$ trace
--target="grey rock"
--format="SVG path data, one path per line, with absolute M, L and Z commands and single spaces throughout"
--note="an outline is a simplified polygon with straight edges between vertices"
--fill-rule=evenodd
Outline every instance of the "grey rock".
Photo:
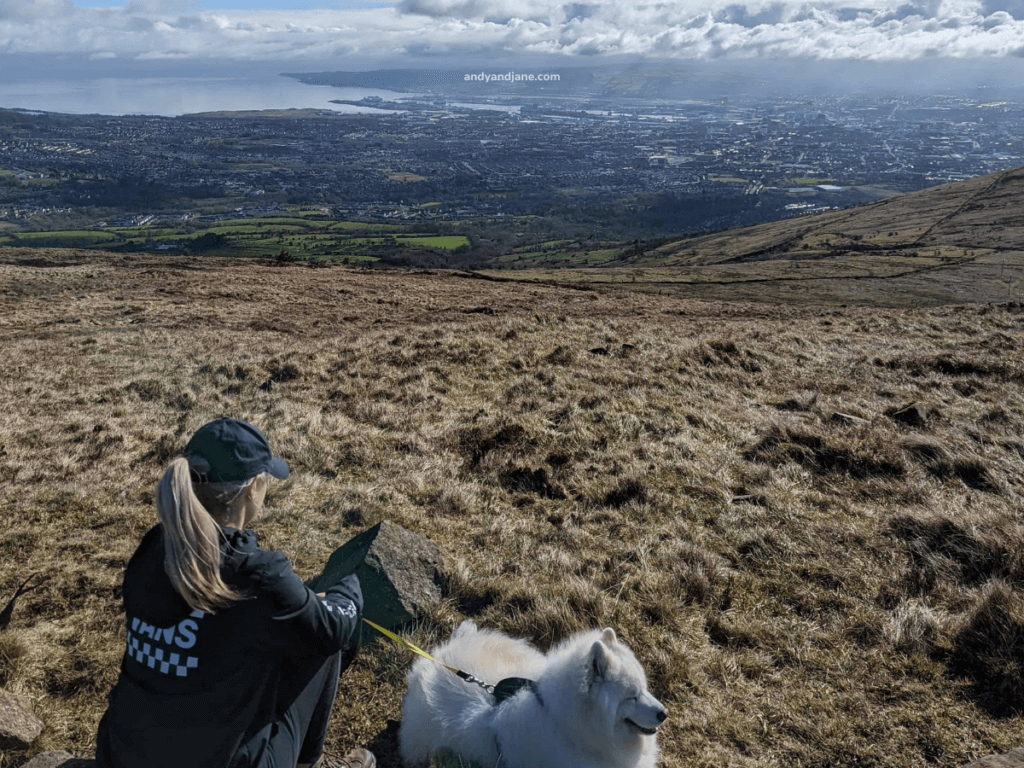
M 927 422 L 929 415 L 927 408 L 922 402 L 912 402 L 898 408 L 891 409 L 886 412 L 889 417 L 898 422 L 907 426 L 918 427 L 922 426 Z
M 95 768 L 95 761 L 75 758 L 73 755 L 65 751 L 50 751 L 38 754 L 22 766 L 22 768 Z
M 309 584 L 314 590 L 320 592 L 350 573 L 355 573 L 359 580 L 364 600 L 364 617 L 390 630 L 396 629 L 420 616 L 441 599 L 441 587 L 444 577 L 443 554 L 439 547 L 429 540 L 389 521 L 384 521 L 353 538 L 332 554 L 322 574 Z M 379 634 L 364 624 L 361 640 L 364 644 Z
M 16 697 L 0 690 L 0 749 L 24 749 L 30 746 L 42 731 L 43 723 Z
M 1024 768 L 1024 747 L 1018 747 L 1008 753 L 1001 755 L 991 755 L 983 757 L 964 766 L 963 768 Z
M 850 426 L 864 426 L 870 424 L 870 421 L 866 419 L 852 415 L 840 412 L 833 412 L 831 419 L 833 422 Z
M 22 768 L 57 768 L 64 765 L 70 761 L 75 759 L 71 753 L 62 750 L 60 751 L 50 751 L 38 754 L 22 766 Z

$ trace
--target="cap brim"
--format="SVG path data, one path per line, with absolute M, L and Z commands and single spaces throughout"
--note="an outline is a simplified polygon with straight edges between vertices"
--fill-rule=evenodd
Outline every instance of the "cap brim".
M 275 478 L 283 480 L 288 478 L 290 474 L 290 470 L 284 460 L 279 457 L 275 456 L 271 460 L 267 471 Z

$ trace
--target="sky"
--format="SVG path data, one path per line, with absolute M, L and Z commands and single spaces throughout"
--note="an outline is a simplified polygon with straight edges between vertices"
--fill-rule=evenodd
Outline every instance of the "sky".
M 223 10 L 276 10 L 289 11 L 318 9 L 316 8 L 343 9 L 377 7 L 394 4 L 385 0 L 329 0 L 325 2 L 313 2 L 303 0 L 181 0 L 176 10 L 206 11 Z M 122 8 L 130 4 L 130 0 L 119 2 L 112 0 L 76 0 L 75 5 L 82 7 L 111 8 L 111 7 Z
M 513 57 L 522 64 L 560 62 L 577 66 L 618 60 L 755 62 L 760 60 L 893 63 L 943 61 L 1021 64 L 1024 59 L 1024 0 L 693 0 L 391 0 L 130 0 L 0 0 L 0 67 L 13 72 L 19 61 L 58 62 L 80 61 L 118 66 L 123 73 L 156 61 L 195 65 L 220 62 L 241 65 L 331 69 L 409 66 L 450 66 L 453 61 L 498 62 Z

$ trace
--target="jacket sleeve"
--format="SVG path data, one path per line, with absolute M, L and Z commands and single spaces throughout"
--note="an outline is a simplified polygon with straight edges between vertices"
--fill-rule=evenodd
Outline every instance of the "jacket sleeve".
M 324 598 L 320 598 L 300 580 L 283 553 L 270 551 L 265 567 L 261 568 L 260 589 L 270 601 L 271 615 L 270 619 L 271 629 L 268 641 L 272 644 L 284 647 L 292 655 L 330 655 L 345 647 L 356 630 L 363 606 L 361 589 L 357 578 L 352 574 L 329 589 Z

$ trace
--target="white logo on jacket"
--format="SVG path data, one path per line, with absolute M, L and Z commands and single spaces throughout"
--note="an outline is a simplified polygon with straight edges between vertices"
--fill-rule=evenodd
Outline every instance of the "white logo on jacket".
M 156 644 L 161 643 L 182 649 L 191 649 L 195 644 L 199 626 L 195 620 L 203 618 L 204 612 L 195 609 L 189 617 L 170 627 L 159 628 L 142 621 L 136 617 L 129 617 L 130 629 L 127 634 L 127 651 L 128 656 L 154 670 L 164 674 L 174 674 L 179 677 L 187 676 L 188 670 L 198 667 L 198 658 L 193 656 L 185 656 Z
M 344 616 L 355 618 L 357 613 L 354 603 L 348 600 L 346 600 L 345 604 L 333 604 L 324 600 L 323 603 L 328 610 L 332 612 L 337 612 Z

